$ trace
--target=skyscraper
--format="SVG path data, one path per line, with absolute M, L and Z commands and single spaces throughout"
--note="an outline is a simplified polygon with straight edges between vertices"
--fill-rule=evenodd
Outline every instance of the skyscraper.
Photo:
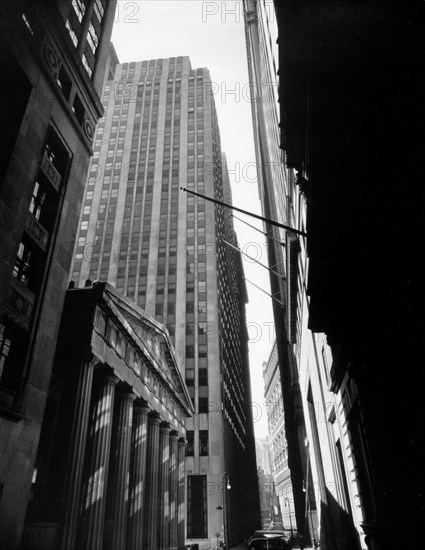
M 88 177 L 73 268 L 72 278 L 79 287 L 88 279 L 107 281 L 136 302 L 149 314 L 166 325 L 175 346 L 177 360 L 184 375 L 195 410 L 187 425 L 186 472 L 187 491 L 186 539 L 207 548 L 226 535 L 229 542 L 249 533 L 259 520 L 258 499 L 247 497 L 249 482 L 256 488 L 256 479 L 247 354 L 247 334 L 244 317 L 245 291 L 240 257 L 227 243 L 235 245 L 236 240 L 231 219 L 223 208 L 190 193 L 192 191 L 221 200 L 230 193 L 228 178 L 224 175 L 218 125 L 208 69 L 192 69 L 188 56 L 120 64 L 116 68 L 115 79 L 106 83 L 103 99 L 106 114 L 97 127 L 94 155 Z
M 295 344 L 300 335 L 300 326 L 295 313 L 299 298 L 298 289 L 298 242 L 293 233 L 264 222 L 268 244 L 267 249 L 269 266 L 274 270 L 270 272 L 270 283 L 273 300 L 273 312 L 276 335 L 276 345 L 282 390 L 284 422 L 288 453 L 288 460 L 294 499 L 293 506 L 299 531 L 304 535 L 307 543 L 316 523 L 315 504 L 311 506 L 312 512 L 306 515 L 306 500 L 304 492 L 305 479 L 311 475 L 304 443 L 306 436 L 305 422 L 297 361 L 299 357 Z M 251 85 L 260 92 L 259 100 L 251 103 L 260 198 L 263 215 L 267 218 L 294 227 L 303 220 L 302 216 L 295 216 L 294 212 L 303 211 L 293 180 L 293 174 L 284 166 L 284 156 L 279 146 L 278 96 L 276 82 L 277 63 L 275 47 L 276 33 L 273 5 L 266 1 L 244 0 L 244 7 L 248 66 Z M 312 491 L 308 500 L 314 500 Z

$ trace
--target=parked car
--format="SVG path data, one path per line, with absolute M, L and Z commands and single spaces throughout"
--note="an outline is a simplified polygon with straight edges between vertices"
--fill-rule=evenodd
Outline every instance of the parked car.
M 290 550 L 290 546 L 287 541 L 287 538 L 284 531 L 272 530 L 268 531 L 264 530 L 257 530 L 248 540 L 248 546 L 249 550 Z

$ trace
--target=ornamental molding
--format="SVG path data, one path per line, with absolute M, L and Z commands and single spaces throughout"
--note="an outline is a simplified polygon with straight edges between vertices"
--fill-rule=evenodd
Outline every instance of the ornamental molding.
M 43 46 L 43 53 L 44 59 L 51 72 L 56 76 L 58 75 L 61 64 L 61 60 L 53 44 L 49 38 L 47 38 Z
M 89 140 L 90 141 L 92 141 L 94 136 L 94 125 L 92 120 L 88 117 L 87 112 L 86 114 L 83 121 L 83 129 L 86 136 Z

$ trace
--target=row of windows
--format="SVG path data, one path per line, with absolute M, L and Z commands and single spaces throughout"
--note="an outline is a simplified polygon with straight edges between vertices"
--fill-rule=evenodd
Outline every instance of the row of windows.
M 34 181 L 32 194 L 29 204 L 24 231 L 12 270 L 13 281 L 8 294 L 8 303 L 26 321 L 27 329 L 16 325 L 8 316 L 4 315 L 0 322 L 0 384 L 8 389 L 8 393 L 15 395 L 21 387 L 22 377 L 25 367 L 28 338 L 31 328 L 32 312 L 40 298 L 40 291 L 49 253 L 48 248 L 53 246 L 54 240 L 52 236 L 60 210 L 60 192 L 68 172 L 70 161 L 70 152 L 51 125 L 47 132 L 44 150 L 41 156 L 38 173 Z
M 61 64 L 56 81 L 66 101 L 70 100 L 71 96 L 73 96 L 71 108 L 79 124 L 83 125 L 85 114 L 85 110 L 79 95 L 75 91 L 72 95 L 73 84 L 68 72 L 63 64 Z M 70 25 L 69 21 L 67 21 L 66 26 L 70 33 L 70 34 L 75 46 L 77 44 L 78 40 Z M 25 24 L 31 33 L 34 34 L 34 32 L 30 22 L 27 16 L 23 13 L 22 17 Z
M 89 59 L 87 50 L 83 52 L 81 60 L 90 78 L 92 77 L 94 64 L 94 58 L 99 44 L 100 27 L 104 14 L 104 6 L 102 0 L 95 0 L 94 9 L 95 18 L 90 21 L 87 33 L 85 37 L 81 37 L 82 27 L 82 23 L 86 13 L 86 3 L 82 0 L 73 0 L 72 3 L 73 10 L 66 22 L 66 27 L 70 37 L 75 47 L 77 47 L 80 40 L 84 39 L 89 48 L 91 57 L 93 55 L 93 59 Z
M 206 357 L 207 357 L 207 344 L 199 344 L 196 351 L 199 358 Z M 185 355 L 186 359 L 193 358 L 195 357 L 195 346 L 193 345 L 187 345 L 186 348 L 186 353 Z
M 199 456 L 208 456 L 209 452 L 208 447 L 208 430 L 199 430 L 199 446 L 198 453 L 195 453 L 195 442 L 194 431 L 188 430 L 186 433 L 187 444 L 186 445 L 186 456 L 195 456 L 195 454 L 199 454 Z
M 208 368 L 198 368 L 198 386 L 208 386 Z M 187 368 L 185 373 L 186 385 L 189 387 L 195 385 L 195 369 L 191 368 Z
M 157 60 L 144 61 L 141 63 L 140 72 L 141 76 L 148 75 L 152 75 L 157 72 L 162 72 L 163 66 L 163 59 L 159 59 Z M 121 73 L 122 77 L 126 77 L 130 78 L 135 76 L 136 68 L 136 64 L 137 63 L 133 62 L 129 64 L 125 63 L 121 65 Z M 183 66 L 183 59 L 179 59 L 176 63 L 172 57 L 169 63 L 169 72 L 177 75 L 182 72 Z M 178 80 L 179 76 L 175 79 Z
M 228 385 L 225 380 L 223 385 L 226 399 L 225 400 L 225 405 L 234 423 L 236 423 L 239 425 L 241 432 L 246 433 L 245 423 L 246 421 L 246 416 L 243 407 L 244 400 L 242 394 L 242 399 L 235 394 L 235 393 L 230 391 L 229 385 Z

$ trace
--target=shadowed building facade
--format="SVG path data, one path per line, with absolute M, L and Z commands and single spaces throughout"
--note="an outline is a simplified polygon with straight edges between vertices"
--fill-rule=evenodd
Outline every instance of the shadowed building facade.
M 416 366 L 421 363 L 423 324 L 423 275 L 417 259 L 424 233 L 422 202 L 417 200 L 423 189 L 423 141 L 419 138 L 424 122 L 424 2 L 414 1 L 407 7 L 397 2 L 370 1 L 361 11 L 355 2 L 274 2 L 279 30 L 279 72 L 281 120 L 281 144 L 287 154 L 287 166 L 296 170 L 298 186 L 306 198 L 306 216 L 308 236 L 308 328 L 316 333 L 323 332 L 332 351 L 320 385 L 334 393 L 337 406 L 325 416 L 333 427 L 339 420 L 346 435 L 352 463 L 346 462 L 346 467 L 358 487 L 353 514 L 362 536 L 362 547 L 387 548 L 395 543 L 405 547 L 414 546 L 423 536 L 424 492 L 417 487 L 423 487 L 424 424 L 422 388 L 418 382 Z M 312 433 L 313 452 L 321 459 Z M 314 399 L 310 399 L 310 415 L 314 417 Z
M 113 80 L 106 82 L 103 97 L 105 116 L 100 120 L 95 137 L 95 150 L 88 177 L 73 267 L 72 279 L 81 287 L 86 279 L 107 281 L 168 328 L 194 407 L 194 415 L 187 420 L 186 475 L 186 512 L 185 535 L 187 543 L 198 543 L 200 548 L 208 548 L 224 535 L 223 524 L 227 526 L 228 539 L 237 542 L 250 532 L 259 519 L 258 492 L 254 493 L 252 507 L 248 497 L 250 482 L 256 488 L 256 475 L 247 355 L 247 335 L 244 310 L 246 300 L 240 257 L 227 247 L 225 241 L 235 243 L 232 221 L 222 208 L 200 197 L 181 191 L 180 187 L 222 200 L 231 190 L 223 167 L 219 130 L 208 69 L 192 69 L 188 56 L 118 64 Z M 230 475 L 232 490 L 224 491 L 223 474 Z M 226 497 L 226 518 L 221 511 Z
M 287 200 L 286 218 L 276 219 L 304 232 L 286 242 L 286 340 L 291 344 L 298 372 L 299 393 L 305 428 L 304 468 L 294 477 L 290 432 L 286 437 L 296 506 L 300 474 L 313 493 L 306 502 L 310 536 L 321 548 L 380 549 L 396 544 L 409 548 L 422 539 L 422 519 L 424 511 L 423 474 L 424 440 L 422 393 L 415 366 L 421 362 L 423 329 L 422 276 L 417 259 L 424 232 L 421 200 L 423 173 L 423 140 L 419 138 L 424 121 L 424 3 L 416 0 L 407 7 L 397 2 L 372 1 L 359 11 L 356 2 L 274 1 L 274 40 L 266 39 L 272 3 L 245 1 L 249 51 L 254 61 L 252 73 L 259 82 L 270 77 L 257 60 L 266 60 L 267 43 L 276 44 L 273 78 L 277 81 L 275 102 L 280 115 L 280 132 L 273 146 L 281 146 L 283 168 L 289 179 L 282 180 L 280 197 Z M 259 128 L 266 118 L 257 104 L 253 110 Z M 284 380 L 282 375 L 284 408 L 288 408 Z M 285 409 L 285 430 L 291 425 Z M 269 162 L 263 148 L 261 162 Z M 298 529 L 302 518 L 297 511 Z
M 267 393 L 276 394 L 270 401 L 268 409 L 274 453 L 282 490 L 285 485 L 284 478 L 292 484 L 293 501 L 283 495 L 282 510 L 287 524 L 291 513 L 295 513 L 297 530 L 307 544 L 319 545 L 324 549 L 359 549 L 363 543 L 364 503 L 359 493 L 359 478 L 352 452 L 352 440 L 347 428 L 347 420 L 343 404 L 347 398 L 344 392 L 334 391 L 330 388 L 331 349 L 324 334 L 314 334 L 309 328 L 311 298 L 308 293 L 309 260 L 308 253 L 306 189 L 297 175 L 281 136 L 286 134 L 293 112 L 288 110 L 286 118 L 282 116 L 281 103 L 284 92 L 290 84 L 282 76 L 282 67 L 279 47 L 283 38 L 279 33 L 277 15 L 273 4 L 264 0 L 250 0 L 245 2 L 247 46 L 251 82 L 262 92 L 259 100 L 252 105 L 259 178 L 259 187 L 264 216 L 287 226 L 283 229 L 265 225 L 269 239 L 269 262 L 277 273 L 271 273 L 270 279 L 273 297 L 273 306 L 276 330 L 276 344 L 264 373 Z M 281 389 L 280 396 L 276 382 L 277 375 L 280 380 Z M 297 135 L 300 142 L 305 138 Z M 314 233 L 308 233 L 314 239 Z
M 103 111 L 98 92 L 103 87 L 116 1 L 99 0 L 73 2 L 66 0 L 45 2 L 21 0 L 17 2 L 2 1 L 0 8 L 0 62 L 2 73 L 0 96 L 0 118 L 2 130 L 0 140 L 0 469 L 0 546 L 6 550 L 19 548 L 27 505 L 30 498 L 35 458 L 45 406 L 61 312 L 67 285 L 85 180 L 92 149 L 92 140 L 96 124 Z

